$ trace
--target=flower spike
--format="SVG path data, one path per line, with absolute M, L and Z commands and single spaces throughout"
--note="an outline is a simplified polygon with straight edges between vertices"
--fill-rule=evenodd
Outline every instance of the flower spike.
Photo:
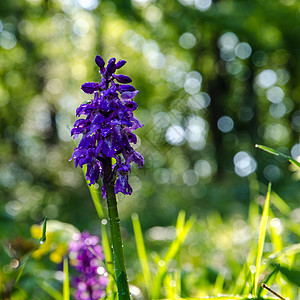
M 136 143 L 137 139 L 135 135 L 132 131 L 143 126 L 138 119 L 134 117 L 133 112 L 137 109 L 138 105 L 132 99 L 140 92 L 131 85 L 127 85 L 132 81 L 130 77 L 122 74 L 116 75 L 116 70 L 122 67 L 127 62 L 124 60 L 120 60 L 116 63 L 116 58 L 111 58 L 105 68 L 105 62 L 101 56 L 97 55 L 95 61 L 103 77 L 100 83 L 92 82 L 87 82 L 83 84 L 81 88 L 85 93 L 94 95 L 94 98 L 87 102 L 82 104 L 76 111 L 77 116 L 86 116 L 75 121 L 74 126 L 71 131 L 71 135 L 75 138 L 82 134 L 81 140 L 77 148 L 75 148 L 71 160 L 74 159 L 76 167 L 87 165 L 86 179 L 90 181 L 89 185 L 96 184 L 100 177 L 103 181 L 105 172 L 103 162 L 109 159 L 113 158 L 117 161 L 111 167 L 110 173 L 117 174 L 115 180 L 115 193 L 131 194 L 132 190 L 128 181 L 128 176 L 131 169 L 131 164 L 136 163 L 140 167 L 144 164 L 144 160 L 141 154 L 137 152 L 132 148 L 131 143 Z M 106 192 L 103 185 L 103 197 L 106 197 Z

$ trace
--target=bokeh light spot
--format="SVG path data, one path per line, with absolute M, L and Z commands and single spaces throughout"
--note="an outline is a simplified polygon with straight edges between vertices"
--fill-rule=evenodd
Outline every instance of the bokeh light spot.
M 224 116 L 220 117 L 217 123 L 218 129 L 223 132 L 225 133 L 229 132 L 233 129 L 234 125 L 234 123 L 232 119 L 228 116 Z
M 189 97 L 188 100 L 188 104 L 191 109 L 195 111 L 197 111 L 201 109 L 206 108 L 210 105 L 211 100 L 210 96 L 206 93 L 205 92 L 201 92 L 201 93 L 196 94 Z
M 76 20 L 73 26 L 73 30 L 75 34 L 79 36 L 83 36 L 87 34 L 89 31 L 90 26 L 89 26 L 88 22 L 83 19 L 79 19 L 77 20 Z
M 46 86 L 46 90 L 47 89 L 49 93 L 54 94 L 58 94 L 63 90 L 63 86 L 61 80 L 56 78 L 52 79 L 51 79 L 47 82 Z
M 160 9 L 156 6 L 154 5 L 150 5 L 147 9 L 145 13 L 145 16 L 148 21 L 152 23 L 156 23 L 160 21 L 162 17 L 162 13 Z
M 193 186 L 197 184 L 199 180 L 199 177 L 195 174 L 194 170 L 188 170 L 184 172 L 183 176 L 183 180 L 185 184 L 189 186 Z
M 212 174 L 212 167 L 210 163 L 206 160 L 199 160 L 195 163 L 194 168 L 195 174 L 202 178 L 206 178 L 211 176 Z
M 238 58 L 242 59 L 246 59 L 250 57 L 252 50 L 251 46 L 247 43 L 243 42 L 237 45 L 235 49 L 235 54 Z
M 297 110 L 293 113 L 292 118 L 292 125 L 294 130 L 298 132 L 300 132 L 300 110 Z
M 206 122 L 202 117 L 198 116 L 192 116 L 188 118 L 185 132 L 186 134 L 186 138 L 188 141 L 191 148 L 195 150 L 200 150 L 204 148 L 206 144 L 206 138 L 208 127 L 207 123 Z
M 234 50 L 239 41 L 237 36 L 234 33 L 230 32 L 226 32 L 219 38 L 218 43 L 219 48 L 225 50 Z
M 2 31 L 0 34 L 0 46 L 3 48 L 8 50 L 14 48 L 17 42 L 17 40 L 14 34 L 10 32 L 6 31 Z
M 195 4 L 194 2 L 196 9 L 197 9 L 201 11 L 205 11 L 209 9 L 210 8 L 212 4 L 212 0 L 195 0 Z
M 284 69 L 280 69 L 276 71 L 277 76 L 278 78 L 277 83 L 281 85 L 285 85 L 289 80 L 290 79 L 290 75 L 288 71 Z
M 165 136 L 167 142 L 172 145 L 180 145 L 184 142 L 185 138 L 185 132 L 183 128 L 181 126 L 177 125 L 173 125 L 167 129 Z
M 153 0 L 131 0 L 131 1 L 134 6 L 140 7 L 144 7 L 148 6 L 151 2 Z
M 87 10 L 93 10 L 97 8 L 99 4 L 99 1 L 97 0 L 77 0 L 77 3 L 83 8 Z
M 269 101 L 273 103 L 277 103 L 281 102 L 284 98 L 285 95 L 283 90 L 280 87 L 276 86 L 275 86 L 268 89 L 266 94 Z
M 273 182 L 279 180 L 281 177 L 282 173 L 278 166 L 274 165 L 275 164 L 270 164 L 265 167 L 263 173 L 265 178 L 269 181 Z
M 291 150 L 291 154 L 294 159 L 296 159 L 300 157 L 300 143 L 298 143 L 294 145 Z
M 240 177 L 244 177 L 249 175 L 255 171 L 257 166 L 256 160 L 248 153 L 244 151 L 240 151 L 235 155 L 233 160 L 234 162 L 235 170 L 236 174 L 240 176 Z
M 273 123 L 272 123 L 268 125 L 265 132 L 265 138 L 269 140 L 269 142 L 280 143 L 287 143 L 290 137 L 289 133 L 289 129 L 285 126 L 281 124 Z M 300 119 L 299 117 L 299 121 L 300 123 Z
M 257 80 L 258 85 L 263 88 L 268 88 L 272 86 L 276 83 L 277 79 L 277 75 L 274 70 L 269 69 L 267 69 L 263 71 L 258 75 Z
M 275 118 L 280 118 L 284 116 L 286 112 L 286 108 L 285 104 L 281 103 L 274 103 L 270 105 L 269 110 L 270 114 Z
M 77 80 L 81 80 L 85 78 L 87 74 L 87 70 L 85 66 L 85 65 L 78 63 L 79 64 L 74 64 L 72 67 L 71 71 L 72 75 L 73 78 Z
M 201 88 L 202 80 L 202 76 L 199 72 L 195 71 L 193 71 L 188 73 L 185 80 L 184 87 L 185 90 L 188 94 L 193 95 L 199 92 Z
M 222 57 L 225 61 L 229 60 L 226 64 L 226 70 L 229 74 L 236 75 L 240 73 L 243 69 L 243 67 L 242 63 L 238 60 L 231 60 L 229 57 L 229 59 L 226 57 Z
M 190 49 L 194 47 L 196 43 L 196 37 L 191 33 L 187 32 L 180 36 L 179 41 L 180 46 L 185 49 Z

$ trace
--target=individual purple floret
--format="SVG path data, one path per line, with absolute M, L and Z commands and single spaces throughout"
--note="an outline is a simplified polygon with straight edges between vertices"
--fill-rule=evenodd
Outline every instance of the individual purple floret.
M 76 112 L 77 117 L 86 116 L 85 118 L 78 119 L 74 124 L 71 134 L 75 139 L 82 133 L 81 141 L 76 149 L 75 147 L 71 160 L 74 159 L 75 163 L 75 167 L 87 165 L 86 179 L 90 181 L 90 185 L 95 184 L 100 177 L 104 180 L 104 163 L 108 159 L 114 158 L 116 162 L 112 166 L 108 173 L 112 174 L 117 173 L 115 184 L 115 193 L 131 194 L 132 190 L 128 182 L 128 175 L 131 169 L 131 163 L 136 163 L 140 168 L 144 165 L 144 160 L 143 156 L 132 148 L 131 143 L 136 143 L 137 139 L 133 131 L 138 128 L 143 126 L 133 114 L 138 105 L 132 100 L 138 92 L 133 86 L 127 83 L 133 82 L 130 77 L 122 74 L 115 75 L 116 70 L 120 69 L 127 62 L 123 60 L 116 62 L 115 58 L 111 58 L 106 67 L 103 59 L 97 54 L 95 61 L 100 70 L 101 75 L 103 76 L 101 82 L 87 82 L 82 85 L 82 90 L 88 94 L 94 94 L 93 99 L 81 105 Z M 103 184 L 102 190 L 104 198 L 106 196 L 105 185 Z
M 81 234 L 76 234 L 72 240 L 69 245 L 69 253 L 71 264 L 73 264 L 76 269 L 80 274 L 79 276 L 74 278 L 73 285 L 75 289 L 74 298 L 80 300 L 94 300 L 99 299 L 105 295 L 105 291 L 107 284 L 107 273 L 103 267 L 101 266 L 101 262 L 104 258 L 102 251 L 102 248 L 99 244 L 99 240 L 97 236 L 91 236 L 88 232 L 84 232 Z

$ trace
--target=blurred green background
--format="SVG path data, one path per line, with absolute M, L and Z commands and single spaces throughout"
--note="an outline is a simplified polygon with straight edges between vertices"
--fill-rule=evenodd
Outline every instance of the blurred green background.
M 131 196 L 119 196 L 120 214 L 129 256 L 133 253 L 131 214 L 137 211 L 146 237 L 156 241 L 152 247 L 158 247 L 157 240 L 168 240 L 168 232 L 154 236 L 153 226 L 173 226 L 181 208 L 200 219 L 198 226 L 204 229 L 207 218 L 219 220 L 221 215 L 233 234 L 238 220 L 247 219 L 249 203 L 255 200 L 258 206 L 262 203 L 260 194 L 266 194 L 266 183 L 272 181 L 274 189 L 290 207 L 288 218 L 297 225 L 300 221 L 299 201 L 299 172 L 280 159 L 254 148 L 255 143 L 267 145 L 296 158 L 300 155 L 300 3 L 295 0 L 251 0 L 247 1 L 213 0 L 121 0 L 117 1 L 91 0 L 0 0 L 0 188 L 1 240 L 18 236 L 29 237 L 31 225 L 41 222 L 46 214 L 51 219 L 73 224 L 80 230 L 88 230 L 94 234 L 100 232 L 99 222 L 81 171 L 74 168 L 74 162 L 69 162 L 73 149 L 70 133 L 75 118 L 75 108 L 90 97 L 80 90 L 81 83 L 101 80 L 93 57 L 98 54 L 107 60 L 112 57 L 129 61 L 121 72 L 133 78 L 133 84 L 140 92 L 135 99 L 139 106 L 136 115 L 145 126 L 137 131 L 138 139 L 137 150 L 145 156 L 145 167 L 141 170 L 133 169 L 130 180 L 134 191 Z M 287 235 L 288 242 L 299 242 L 299 234 Z M 197 246 L 189 248 L 191 257 L 198 257 Z M 247 239 L 235 243 L 247 248 Z M 3 253 L 2 264 L 10 259 Z M 225 244 L 230 248 L 230 237 Z M 211 266 L 215 273 L 219 267 Z

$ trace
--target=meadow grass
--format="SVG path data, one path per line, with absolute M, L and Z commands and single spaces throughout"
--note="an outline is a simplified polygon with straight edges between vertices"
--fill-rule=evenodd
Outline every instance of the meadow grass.
M 289 220 L 291 209 L 280 196 L 271 190 L 271 184 L 266 187 L 258 182 L 253 175 L 249 180 L 250 194 L 251 200 L 249 205 L 248 222 L 243 225 L 253 232 L 248 243 L 239 250 L 234 248 L 231 238 L 235 237 L 232 227 L 233 220 L 223 220 L 217 212 L 208 214 L 206 220 L 197 219 L 193 215 L 186 219 L 186 211 L 180 211 L 174 225 L 175 237 L 167 246 L 165 242 L 160 253 L 153 250 L 153 244 L 144 238 L 140 219 L 137 213 L 133 213 L 131 217 L 136 248 L 136 255 L 132 254 L 139 266 L 135 266 L 136 278 L 132 283 L 141 293 L 132 297 L 139 299 L 208 299 L 272 299 L 280 299 L 261 287 L 262 283 L 272 287 L 281 295 L 281 299 L 295 299 L 299 298 L 300 272 L 297 268 L 300 251 L 300 243 L 292 243 L 285 237 L 289 235 L 300 236 L 299 227 Z M 117 293 L 116 284 L 109 233 L 107 229 L 107 217 L 102 205 L 98 190 L 93 186 L 88 186 L 99 218 L 101 231 L 101 240 L 105 257 L 105 263 L 108 274 L 108 282 L 105 299 L 117 299 Z M 67 300 L 71 299 L 70 277 L 67 256 L 63 260 L 63 269 L 64 277 L 61 291 L 45 280 L 39 280 L 39 286 L 44 291 L 54 300 Z M 213 254 L 217 247 L 222 248 L 222 254 L 227 259 L 225 263 L 230 272 L 230 279 L 224 272 L 216 272 L 214 279 L 210 279 L 209 267 L 213 259 Z M 15 282 L 15 286 L 19 289 L 19 299 L 30 299 L 24 290 L 18 285 L 27 261 L 31 254 L 30 252 L 18 270 Z M 46 218 L 41 230 L 43 235 L 37 242 L 37 247 L 42 247 L 46 238 Z M 260 206 L 256 201 L 259 191 L 267 191 L 260 214 Z M 275 155 L 281 155 L 279 152 L 264 146 L 257 147 Z M 190 256 L 189 250 L 194 245 L 200 249 L 199 254 Z M 244 260 L 242 264 L 238 262 L 236 254 L 240 252 L 244 254 Z M 186 268 L 187 261 L 192 267 L 187 273 Z M 289 157 L 285 156 L 292 164 L 299 166 Z M 227 243 L 221 241 L 227 236 Z M 201 257 L 209 257 L 207 261 Z
M 180 211 L 174 228 L 176 233 L 173 241 L 165 248 L 161 254 L 150 249 L 146 246 L 138 213 L 132 213 L 132 222 L 139 266 L 135 271 L 141 275 L 133 284 L 141 290 L 143 297 L 139 296 L 138 299 L 205 299 L 210 295 L 209 299 L 279 299 L 261 287 L 261 282 L 273 287 L 287 299 L 295 299 L 299 293 L 299 271 L 292 267 L 300 250 L 300 244 L 287 245 L 280 231 L 272 225 L 276 217 L 271 205 L 286 218 L 290 213 L 290 209 L 284 201 L 271 188 L 269 183 L 259 223 L 256 217 L 260 207 L 255 201 L 251 201 L 249 208 L 248 226 L 256 232 L 251 242 L 244 264 L 237 270 L 237 265 L 232 263 L 232 256 L 229 260 L 228 266 L 232 268 L 232 279 L 228 281 L 225 275 L 221 272 L 216 275 L 214 282 L 204 277 L 203 282 L 198 284 L 194 282 L 189 296 L 184 290 L 185 286 L 192 287 L 186 282 L 190 281 L 183 270 L 185 261 L 189 259 L 189 254 L 185 253 L 190 246 L 189 234 L 193 236 L 207 235 L 206 230 L 213 230 L 220 237 L 228 231 L 228 224 L 216 213 L 208 216 L 207 221 L 199 220 L 192 216 L 186 220 L 186 211 Z M 105 219 L 105 215 L 101 207 L 100 198 L 94 187 L 90 187 L 91 194 L 96 207 L 99 203 L 97 211 L 99 216 L 102 235 L 102 241 L 104 252 L 111 258 L 105 260 L 107 269 L 109 273 L 109 279 L 105 299 L 117 299 L 116 285 L 111 255 L 109 239 Z M 70 280 L 67 257 L 63 261 L 64 278 L 61 292 L 55 288 L 47 281 L 39 281 L 40 286 L 52 299 L 61 300 L 70 300 L 72 291 L 69 285 Z M 266 238 L 272 245 L 272 251 L 265 251 Z M 41 247 L 40 241 L 45 240 L 46 232 L 46 225 L 44 221 L 43 236 L 38 242 Z M 215 242 L 213 234 L 205 242 L 210 245 Z M 189 271 L 196 277 L 199 268 Z M 229 257 L 233 255 L 228 247 L 225 251 Z M 21 268 L 16 284 L 20 279 L 22 272 Z M 19 299 L 27 299 L 29 296 L 23 296 Z M 151 251 L 151 256 L 146 252 Z M 198 229 L 200 223 L 202 227 Z M 293 226 L 288 229 L 293 230 Z M 175 268 L 170 266 L 175 264 Z

